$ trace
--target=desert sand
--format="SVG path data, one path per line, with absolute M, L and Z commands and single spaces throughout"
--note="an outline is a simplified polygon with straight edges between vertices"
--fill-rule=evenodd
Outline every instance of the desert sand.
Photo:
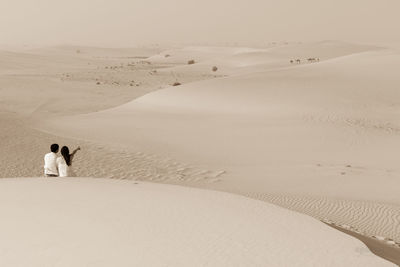
M 308 266 L 312 265 L 327 266 L 392 266 L 391 264 L 375 256 L 360 242 L 336 231 L 307 216 L 298 214 L 266 203 L 231 194 L 172 186 L 102 179 L 28 179 L 2 179 L 0 190 L 0 207 L 2 214 L 0 229 L 1 240 L 0 245 L 0 266 Z
M 277 44 L 262 48 L 224 47 L 160 47 L 125 49 L 104 49 L 88 47 L 56 47 L 19 51 L 0 51 L 0 139 L 1 178 L 42 176 L 42 159 L 51 143 L 83 147 L 73 166 L 79 176 L 139 180 L 191 186 L 239 194 L 290 209 L 379 241 L 383 245 L 396 249 L 400 248 L 400 178 L 397 158 L 399 143 L 399 83 L 400 51 L 397 47 L 374 46 L 331 41 L 325 42 Z M 290 214 L 300 233 L 327 240 L 330 246 L 343 248 L 347 253 L 335 253 L 337 261 L 323 261 L 320 266 L 345 266 L 359 251 L 343 245 L 341 238 L 362 247 L 361 242 L 330 229 L 329 236 L 322 235 L 318 229 L 329 229 L 322 222 L 274 207 L 277 211 Z M 226 194 L 202 191 L 202 207 L 211 207 L 207 194 L 222 198 Z M 276 231 L 260 227 L 260 236 Z M 370 266 L 378 259 L 366 252 Z M 34 187 L 45 186 L 44 181 L 27 183 Z M 169 190 L 167 186 L 145 184 L 150 187 Z M 258 205 L 262 202 L 231 196 Z M 67 181 L 57 181 L 48 185 L 56 187 Z M 179 189 L 191 195 L 194 189 Z M 251 249 L 261 249 L 262 244 L 258 243 Z M 186 208 L 190 210 L 190 198 L 184 198 L 188 203 Z M 278 265 L 294 266 L 289 261 Z M 279 236 L 285 240 L 285 247 L 290 237 Z M 101 190 L 106 186 L 94 183 Z M 264 203 L 266 209 L 274 206 Z M 205 253 L 201 247 L 198 255 Z M 312 252 L 315 247 L 305 247 Z M 254 258 L 256 264 L 262 259 Z M 180 86 L 171 86 L 179 81 Z

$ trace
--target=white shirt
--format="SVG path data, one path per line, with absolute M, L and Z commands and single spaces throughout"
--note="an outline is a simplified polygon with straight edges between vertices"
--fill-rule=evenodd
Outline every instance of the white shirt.
M 57 175 L 58 177 L 58 172 L 56 160 L 57 160 L 57 154 L 52 152 L 47 154 L 44 157 L 44 171 L 45 175 Z
M 68 177 L 69 175 L 69 167 L 66 163 L 65 159 L 61 156 L 56 159 L 56 161 L 59 173 L 59 177 Z

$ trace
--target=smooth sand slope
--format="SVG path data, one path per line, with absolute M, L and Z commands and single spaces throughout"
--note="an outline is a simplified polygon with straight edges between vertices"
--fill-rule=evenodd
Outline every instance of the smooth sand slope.
M 390 263 L 373 255 L 361 242 L 335 230 L 307 216 L 296 213 L 262 202 L 231 194 L 173 186 L 112 180 L 96 179 L 14 179 L 0 180 L 0 209 L 2 216 L 0 223 L 0 266 L 188 266 L 368 266 L 395 266 Z
M 400 143 L 399 102 L 398 86 L 400 81 L 397 71 L 400 66 L 400 53 L 396 50 L 328 42 L 294 46 L 267 49 L 262 53 L 266 61 L 273 53 L 281 59 L 274 70 L 268 62 L 266 70 L 259 61 L 238 67 L 231 77 L 191 83 L 180 87 L 170 88 L 152 93 L 119 107 L 102 112 L 85 115 L 60 118 L 37 124 L 49 132 L 112 144 L 127 146 L 141 151 L 163 155 L 209 169 L 226 172 L 217 183 L 205 185 L 212 188 L 236 192 L 263 199 L 316 216 L 321 219 L 334 220 L 339 224 L 347 225 L 369 236 L 380 236 L 400 242 L 400 201 L 398 190 L 400 183 L 397 156 Z M 254 51 L 233 51 L 229 50 L 218 58 L 227 64 L 235 58 L 253 58 Z M 290 64 L 289 60 L 297 55 L 311 57 L 319 57 L 321 61 L 316 63 Z M 207 49 L 203 48 L 200 52 L 200 59 Z M 284 67 L 282 54 L 287 56 Z M 192 66 L 184 66 L 183 73 Z M 216 49 L 211 48 L 214 57 Z M 196 58 L 194 51 L 191 57 Z

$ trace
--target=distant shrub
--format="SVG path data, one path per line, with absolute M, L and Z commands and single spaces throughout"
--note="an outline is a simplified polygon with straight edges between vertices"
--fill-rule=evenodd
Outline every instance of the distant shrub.
M 77 49 L 76 52 L 78 54 L 82 53 L 81 52 L 81 50 Z
M 188 63 L 189 65 L 194 64 L 195 64 L 195 60 L 189 60 Z
M 172 55 L 167 54 L 163 57 L 167 58 L 171 56 Z
M 176 82 L 172 85 L 175 86 L 180 86 L 182 84 L 178 82 Z
M 95 84 L 100 85 L 101 83 L 99 81 Z
M 215 73 L 218 69 L 218 67 L 214 66 L 212 68 L 213 73 L 214 71 Z

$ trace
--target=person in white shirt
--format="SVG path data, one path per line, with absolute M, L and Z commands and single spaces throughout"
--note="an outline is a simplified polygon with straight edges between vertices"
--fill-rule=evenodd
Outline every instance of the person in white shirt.
M 57 144 L 52 144 L 50 148 L 51 152 L 45 155 L 44 158 L 44 173 L 46 177 L 58 177 L 59 175 L 57 165 L 57 154 L 59 150 L 59 145 Z
M 76 149 L 70 154 L 69 149 L 67 146 L 63 146 L 61 150 L 61 155 L 63 156 L 58 157 L 56 161 L 59 174 L 60 177 L 74 177 L 75 175 L 72 168 L 72 161 L 76 152 L 80 150 L 80 146 Z

